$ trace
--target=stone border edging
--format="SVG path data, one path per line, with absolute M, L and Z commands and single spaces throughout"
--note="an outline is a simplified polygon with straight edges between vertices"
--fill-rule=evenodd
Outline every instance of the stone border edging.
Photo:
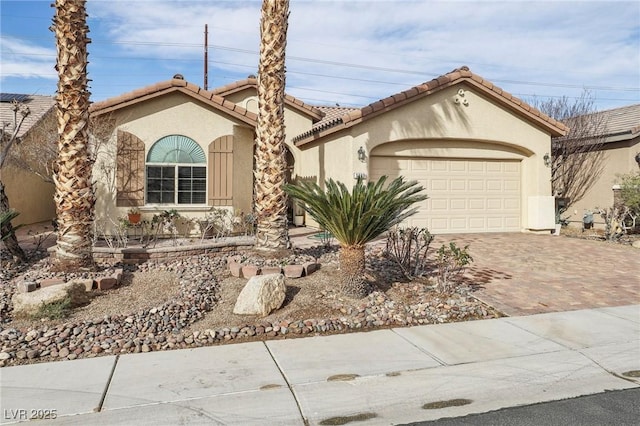
M 228 267 L 232 276 L 238 278 L 250 278 L 257 275 L 280 274 L 284 274 L 285 278 L 295 279 L 310 275 L 321 267 L 321 264 L 316 262 L 306 262 L 302 264 L 289 264 L 282 266 L 260 266 L 253 264 L 245 264 L 241 263 L 240 256 L 230 256 L 228 259 Z

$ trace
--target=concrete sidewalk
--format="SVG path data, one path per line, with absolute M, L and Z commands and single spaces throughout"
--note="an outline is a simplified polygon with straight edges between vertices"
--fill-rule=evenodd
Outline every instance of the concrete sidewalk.
M 313 425 L 333 418 L 333 425 L 358 420 L 357 424 L 393 424 L 458 416 L 526 404 L 556 400 L 610 390 L 640 387 L 640 378 L 624 376 L 631 371 L 640 372 L 640 305 L 553 313 L 470 322 L 402 328 L 329 336 L 245 343 L 192 349 L 106 357 L 0 368 L 1 424 L 15 423 L 38 414 L 58 417 L 38 424 L 127 425 L 223 424 L 228 425 L 270 424 Z M 435 409 L 422 408 L 426 404 L 451 400 L 460 405 Z

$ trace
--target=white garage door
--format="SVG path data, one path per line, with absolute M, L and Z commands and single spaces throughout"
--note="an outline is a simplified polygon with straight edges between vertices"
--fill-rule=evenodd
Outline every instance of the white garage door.
M 408 180 L 416 180 L 424 187 L 429 198 L 419 205 L 419 212 L 407 220 L 407 226 L 427 227 L 431 233 L 496 232 L 520 232 L 521 190 L 520 162 L 503 160 L 447 159 L 372 156 L 370 176 L 371 180 L 377 180 L 382 174 L 394 178 L 402 175 Z

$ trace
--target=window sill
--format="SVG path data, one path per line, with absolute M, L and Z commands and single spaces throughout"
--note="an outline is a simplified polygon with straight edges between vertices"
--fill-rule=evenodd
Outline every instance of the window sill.
M 206 212 L 214 210 L 214 206 L 202 205 L 160 205 L 156 206 L 150 205 L 140 207 L 141 213 L 160 213 L 164 211 L 171 210 L 176 210 L 180 212 Z

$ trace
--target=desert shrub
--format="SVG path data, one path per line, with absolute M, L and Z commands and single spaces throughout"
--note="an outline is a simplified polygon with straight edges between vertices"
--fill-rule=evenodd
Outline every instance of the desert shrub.
M 607 241 L 617 241 L 625 234 L 628 228 L 626 224 L 627 221 L 631 220 L 635 222 L 635 216 L 627 206 L 621 205 L 623 206 L 616 206 L 605 209 L 596 209 L 605 222 L 604 236 Z
M 205 217 L 197 220 L 201 234 L 201 240 L 208 238 L 212 238 L 216 239 L 227 236 L 230 231 L 230 225 L 232 220 L 230 211 L 226 209 L 213 209 L 212 211 L 207 213 Z
M 466 266 L 473 262 L 473 258 L 468 251 L 469 246 L 467 245 L 463 248 L 458 247 L 454 242 L 450 242 L 448 246 L 444 244 L 438 249 L 436 258 L 437 276 L 437 287 L 441 293 L 451 293 L 459 285 Z
M 71 298 L 68 297 L 58 302 L 49 303 L 45 304 L 44 302 L 36 313 L 32 315 L 32 319 L 61 319 L 66 318 L 69 314 L 71 310 Z
M 638 173 L 632 173 L 619 176 L 620 188 L 620 195 L 622 203 L 631 210 L 634 214 L 640 214 L 640 172 Z
M 390 259 L 394 261 L 400 268 L 405 277 L 410 278 L 424 275 L 427 270 L 428 262 L 427 258 L 430 245 L 434 238 L 427 228 L 409 227 L 407 228 L 396 228 L 391 230 L 387 233 L 386 252 Z

